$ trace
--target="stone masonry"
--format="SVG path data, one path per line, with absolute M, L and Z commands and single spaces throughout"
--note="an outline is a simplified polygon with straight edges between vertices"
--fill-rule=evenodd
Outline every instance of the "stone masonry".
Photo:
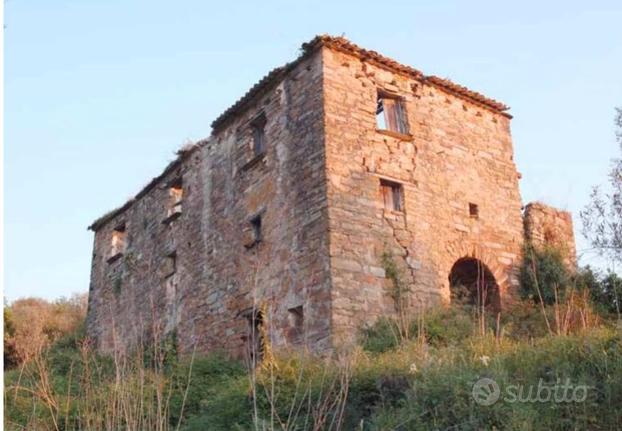
M 576 250 L 572 220 L 571 214 L 567 211 L 560 210 L 549 206 L 539 202 L 534 202 L 527 205 L 524 210 L 525 238 L 537 247 L 544 247 L 548 246 L 553 247 L 560 251 L 567 266 L 571 268 L 576 268 Z
M 155 334 L 175 334 L 181 352 L 223 349 L 236 357 L 245 355 L 257 326 L 263 326 L 273 348 L 307 348 L 318 353 L 354 340 L 359 328 L 397 311 L 386 269 L 390 259 L 409 289 L 404 300 L 410 313 L 430 304 L 451 304 L 452 275 L 466 273 L 473 262 L 493 278 L 501 308 L 514 296 L 525 231 L 528 238 L 567 243 L 570 262 L 575 260 L 571 215 L 538 204 L 528 205 L 524 219 L 510 133 L 510 116 L 505 105 L 441 78 L 430 76 L 337 37 L 319 36 L 304 45 L 299 58 L 270 72 L 213 123 L 211 137 L 180 150 L 175 161 L 125 205 L 99 218 L 90 227 L 95 233 L 87 323 L 88 331 L 102 351 L 128 348 Z

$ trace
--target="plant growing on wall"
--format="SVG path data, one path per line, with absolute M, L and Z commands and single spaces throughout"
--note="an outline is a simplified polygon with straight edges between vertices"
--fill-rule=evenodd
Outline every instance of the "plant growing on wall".
M 391 253 L 386 250 L 381 257 L 382 265 L 385 271 L 385 275 L 391 282 L 391 286 L 390 295 L 393 301 L 397 315 L 397 324 L 400 338 L 405 339 L 409 338 L 409 326 L 407 311 L 408 313 L 408 306 L 407 295 L 411 290 L 404 282 L 400 270 L 395 262 Z

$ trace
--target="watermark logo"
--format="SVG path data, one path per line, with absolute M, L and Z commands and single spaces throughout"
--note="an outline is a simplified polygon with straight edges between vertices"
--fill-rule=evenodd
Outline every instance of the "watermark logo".
M 499 400 L 501 393 L 500 388 L 496 381 L 492 379 L 488 378 L 480 378 L 473 386 L 472 391 L 472 395 L 475 401 L 479 404 L 483 406 L 491 406 Z
M 541 378 L 536 385 L 508 385 L 502 389 L 494 379 L 487 378 L 482 378 L 475 382 L 472 388 L 472 396 L 476 403 L 483 406 L 491 406 L 501 399 L 507 403 L 521 402 L 524 403 L 534 403 L 538 402 L 543 403 L 551 402 L 562 403 L 579 403 L 584 402 L 587 398 L 590 387 L 586 385 L 572 385 L 570 379 L 566 379 L 563 383 L 558 379 L 555 384 L 547 384 Z

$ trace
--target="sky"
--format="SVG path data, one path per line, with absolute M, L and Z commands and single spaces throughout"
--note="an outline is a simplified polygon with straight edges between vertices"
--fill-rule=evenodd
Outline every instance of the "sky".
M 95 1 L 5 0 L 5 14 L 4 247 L 4 296 L 9 301 L 26 296 L 54 298 L 88 290 L 93 235 L 86 227 L 101 214 L 121 204 L 161 171 L 185 142 L 209 136 L 211 122 L 271 69 L 297 57 L 301 44 L 319 34 L 343 35 L 365 48 L 372 49 L 428 73 L 447 78 L 511 105 L 513 139 L 523 202 L 538 200 L 572 211 L 582 264 L 594 262 L 593 255 L 580 253 L 590 246 L 581 238 L 578 212 L 586 204 L 591 186 L 605 182 L 610 159 L 619 155 L 613 128 L 614 106 L 622 106 L 622 4 L 618 1 L 405 1 L 228 1 Z

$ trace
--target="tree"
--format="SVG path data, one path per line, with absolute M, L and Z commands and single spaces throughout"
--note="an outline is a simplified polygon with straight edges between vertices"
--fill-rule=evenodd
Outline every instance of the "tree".
M 608 257 L 615 261 L 622 262 L 622 158 L 617 158 L 612 160 L 612 166 L 609 175 L 609 182 L 610 190 L 604 192 L 597 186 L 593 188 L 589 203 L 580 214 L 583 225 L 583 233 L 600 255 Z M 622 108 L 616 108 L 615 123 L 616 139 L 622 153 Z
M 77 294 L 69 298 L 63 298 L 53 301 L 49 301 L 38 298 L 24 298 L 16 300 L 4 309 L 4 328 L 5 366 L 12 366 L 27 361 L 39 352 L 64 336 L 72 333 L 80 328 L 85 319 L 87 304 L 87 294 Z

